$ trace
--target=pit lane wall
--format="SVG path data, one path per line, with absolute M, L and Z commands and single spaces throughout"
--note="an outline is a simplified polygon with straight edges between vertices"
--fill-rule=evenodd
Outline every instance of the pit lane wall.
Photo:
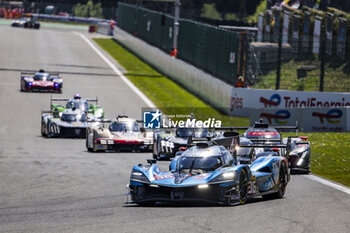
M 116 27 L 114 30 L 114 38 L 123 45 L 160 71 L 167 75 L 190 91 L 201 97 L 204 100 L 229 115 L 245 117 L 249 117 L 253 122 L 263 118 L 272 125 L 278 126 L 289 125 L 294 125 L 297 120 L 299 123 L 299 130 L 306 132 L 350 132 L 350 93 L 305 92 L 278 90 L 262 90 L 242 88 L 235 88 L 193 66 L 178 59 L 175 59 L 157 48 L 152 46 L 145 42 Z
M 197 68 L 181 60 L 173 58 L 159 49 L 133 36 L 117 27 L 114 30 L 114 38 L 123 45 L 143 59 L 145 61 L 150 64 L 161 72 L 172 78 L 175 81 L 183 86 L 191 92 L 197 95 L 205 101 L 218 108 L 222 109 L 225 113 L 229 114 L 230 112 L 232 86 Z

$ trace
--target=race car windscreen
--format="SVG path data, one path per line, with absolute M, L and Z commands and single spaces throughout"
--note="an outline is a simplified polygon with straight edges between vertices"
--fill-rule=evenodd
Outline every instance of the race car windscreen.
M 89 103 L 88 105 L 87 101 L 81 100 L 69 100 L 66 106 L 66 108 L 74 108 L 79 109 L 83 111 L 87 111 L 89 108 Z
M 209 129 L 207 128 L 177 128 L 176 132 L 176 136 L 179 137 L 188 137 L 192 136 L 194 130 L 194 137 L 200 138 L 201 137 L 206 137 L 208 135 L 209 131 Z
M 238 157 L 249 158 L 251 158 L 252 153 L 253 151 L 254 150 L 250 148 L 246 148 L 238 147 L 237 149 L 236 147 L 236 152 Z
M 248 138 L 263 139 L 280 139 L 280 135 L 276 129 L 270 128 L 250 128 L 244 133 L 244 137 Z
M 35 81 L 44 81 L 49 80 L 50 75 L 47 73 L 36 73 L 33 78 Z
M 76 121 L 76 115 L 74 114 L 62 114 L 61 119 L 63 121 L 67 122 Z
M 190 170 L 194 170 L 198 169 L 206 171 L 213 171 L 222 166 L 223 164 L 221 158 L 221 156 L 214 156 L 196 157 L 192 157 L 182 156 L 179 161 L 179 171 L 181 171 L 189 169 Z
M 110 131 L 117 132 L 138 132 L 140 131 L 139 126 L 137 123 L 138 122 L 132 121 L 134 122 L 115 122 L 111 123 L 110 128 L 109 126 Z

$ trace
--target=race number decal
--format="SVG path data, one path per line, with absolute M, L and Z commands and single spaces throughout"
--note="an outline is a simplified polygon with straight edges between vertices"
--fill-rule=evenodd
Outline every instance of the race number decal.
M 248 184 L 248 194 L 255 194 L 256 192 L 256 182 L 254 179 L 253 181 L 249 181 Z

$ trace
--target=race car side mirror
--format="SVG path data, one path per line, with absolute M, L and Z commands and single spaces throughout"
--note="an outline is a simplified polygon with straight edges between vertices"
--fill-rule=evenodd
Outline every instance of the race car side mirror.
M 157 162 L 157 160 L 155 159 L 147 159 L 147 161 L 150 165 L 158 163 Z
M 179 151 L 186 151 L 188 149 L 185 147 L 181 147 L 180 146 Z

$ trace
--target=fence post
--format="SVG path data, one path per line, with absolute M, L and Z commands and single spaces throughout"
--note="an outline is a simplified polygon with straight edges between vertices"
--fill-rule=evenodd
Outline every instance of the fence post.
M 278 45 L 277 62 L 276 79 L 276 90 L 280 89 L 280 76 L 281 72 L 282 54 L 282 36 L 281 27 L 279 23 L 279 27 L 275 29 L 278 30 Z
M 320 54 L 321 58 L 320 71 L 320 84 L 319 91 L 322 92 L 323 92 L 324 88 L 324 83 L 325 67 L 325 56 L 326 44 L 326 40 L 325 38 L 321 36 L 321 49 Z

